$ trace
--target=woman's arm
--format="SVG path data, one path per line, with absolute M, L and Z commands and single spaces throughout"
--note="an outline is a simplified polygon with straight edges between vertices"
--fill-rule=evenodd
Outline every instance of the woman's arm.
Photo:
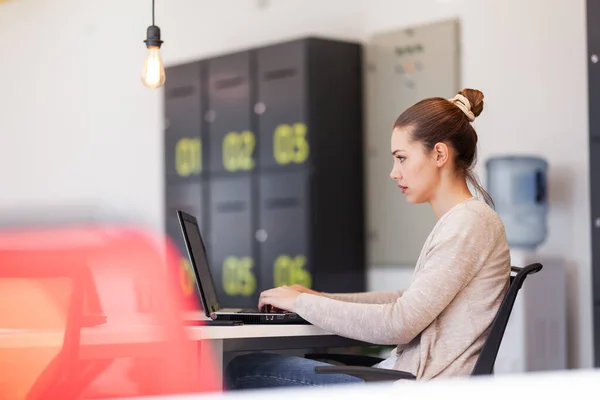
M 403 290 L 384 292 L 372 292 L 350 293 L 332 293 L 318 292 L 298 284 L 294 284 L 290 288 L 296 291 L 302 293 L 315 294 L 313 295 L 324 296 L 336 300 L 354 303 L 377 304 L 384 304 L 396 301 L 402 294 Z
M 372 343 L 388 345 L 408 343 L 428 326 L 448 305 L 461 290 L 470 282 L 487 260 L 499 236 L 496 228 L 489 225 L 484 218 L 474 217 L 469 213 L 463 213 L 446 226 L 441 226 L 425 256 L 422 267 L 409 288 L 394 302 L 387 304 L 362 304 L 350 303 L 322 296 L 317 296 L 304 293 L 296 297 L 292 309 L 309 322 L 335 334 Z
M 322 295 L 330 299 L 353 303 L 374 304 L 386 304 L 394 302 L 400 297 L 401 297 L 404 290 L 396 290 L 398 291 L 380 292 L 347 293 L 322 293 Z

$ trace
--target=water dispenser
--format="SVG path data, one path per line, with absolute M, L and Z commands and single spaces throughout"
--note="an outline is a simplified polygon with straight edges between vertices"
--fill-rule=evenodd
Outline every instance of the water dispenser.
M 486 163 L 487 173 L 487 190 L 494 200 L 496 211 L 504 223 L 508 242 L 510 246 L 531 250 L 535 250 L 547 237 L 547 174 L 548 164 L 543 158 L 532 156 L 502 156 L 489 158 Z

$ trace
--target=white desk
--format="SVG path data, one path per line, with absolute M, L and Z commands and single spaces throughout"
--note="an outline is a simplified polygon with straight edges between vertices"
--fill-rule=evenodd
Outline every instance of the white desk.
M 364 346 L 369 344 L 337 336 L 312 325 L 243 325 L 241 326 L 192 326 L 186 327 L 190 340 L 198 345 L 197 350 L 199 355 L 203 352 L 211 352 L 213 357 L 199 357 L 200 360 L 210 360 L 210 365 L 199 365 L 200 371 L 204 368 L 216 368 L 216 375 L 222 383 L 223 361 L 223 353 L 241 351 L 260 351 L 336 347 Z M 108 324 L 83 330 L 81 336 L 81 345 L 79 356 L 84 359 L 91 358 L 111 358 L 119 355 L 123 348 L 129 356 L 138 349 L 141 355 L 145 353 L 145 344 L 160 341 L 157 330 L 142 324 L 137 325 L 115 326 Z M 60 347 L 63 339 L 62 333 L 52 331 L 44 332 L 36 331 L 0 330 L 0 349 L 31 347 Z
M 340 347 L 358 345 L 365 345 L 365 343 L 337 336 L 313 325 L 243 325 L 241 326 L 219 326 L 189 327 L 188 331 L 192 340 L 200 340 L 207 339 L 214 344 L 221 342 L 223 346 L 223 351 L 244 351 L 278 349 L 293 349 L 309 347 Z

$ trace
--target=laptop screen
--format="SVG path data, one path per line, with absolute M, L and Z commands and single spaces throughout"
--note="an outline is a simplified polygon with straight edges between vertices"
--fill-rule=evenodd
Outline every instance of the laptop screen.
M 196 276 L 196 282 L 205 311 L 206 316 L 210 317 L 210 313 L 219 310 L 218 300 L 211 272 L 208 263 L 205 247 L 200 232 L 197 221 L 195 217 L 179 210 L 177 212 L 188 254 Z

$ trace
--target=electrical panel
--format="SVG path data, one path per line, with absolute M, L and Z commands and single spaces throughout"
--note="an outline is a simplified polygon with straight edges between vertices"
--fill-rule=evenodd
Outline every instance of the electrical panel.
M 389 176 L 393 163 L 390 146 L 390 139 L 394 122 L 401 113 L 415 103 L 427 97 L 453 97 L 459 90 L 459 26 L 457 21 L 450 20 L 427 25 L 381 33 L 371 36 L 365 46 L 365 91 L 366 145 L 365 152 L 368 247 L 368 264 L 376 266 L 405 266 L 414 267 L 426 239 L 437 221 L 429 204 L 409 204 Z

